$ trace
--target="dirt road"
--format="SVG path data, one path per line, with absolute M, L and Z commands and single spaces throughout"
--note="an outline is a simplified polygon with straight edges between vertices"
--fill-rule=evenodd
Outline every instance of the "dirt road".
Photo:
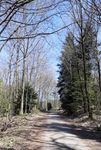
M 58 115 L 53 114 L 49 114 L 48 117 L 47 123 L 43 125 L 44 129 L 41 140 L 44 145 L 41 149 L 42 150 L 101 150 L 101 144 L 99 140 L 100 140 L 99 138 L 95 137 L 95 134 L 85 130 L 83 130 L 72 125 L 66 121 Z
M 18 118 L 14 120 L 14 125 L 1 135 L 0 140 L 0 150 L 101 150 L 101 140 L 96 134 L 96 133 L 91 132 L 76 126 L 71 122 L 67 119 L 65 119 L 65 118 L 55 114 L 41 114 L 36 117 L 36 115 L 28 116 L 24 117 L 19 119 L 19 116 Z

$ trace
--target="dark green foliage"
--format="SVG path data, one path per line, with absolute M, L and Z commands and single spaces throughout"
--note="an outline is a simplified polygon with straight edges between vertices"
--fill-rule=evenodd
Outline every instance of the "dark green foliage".
M 80 91 L 78 78 L 76 66 L 75 53 L 73 48 L 74 46 L 73 37 L 69 34 L 66 40 L 65 46 L 64 47 L 64 51 L 62 53 L 61 60 L 61 64 L 59 65 L 60 69 L 60 74 L 59 78 L 58 87 L 60 88 L 59 92 L 61 104 L 62 107 L 67 114 L 70 115 L 76 112 L 78 107 L 78 103 L 80 106 L 81 102 L 81 98 L 82 99 Z M 68 52 L 69 50 L 69 54 Z M 79 104 L 78 102 L 79 100 Z
M 24 111 L 23 109 L 24 113 L 30 113 L 31 112 L 33 108 L 37 103 L 36 104 L 37 95 L 34 90 L 32 86 L 28 83 L 25 84 L 24 95 Z M 18 98 L 17 99 L 14 103 L 14 112 L 15 114 L 19 114 L 20 112 L 21 100 L 22 88 L 20 87 L 18 94 Z
M 82 102 L 82 97 L 79 85 L 79 81 L 76 81 L 76 78 L 72 79 L 71 81 L 69 72 L 67 72 L 67 75 L 65 72 L 64 77 L 62 74 L 61 78 L 64 78 L 64 82 L 63 79 L 59 84 L 58 82 L 58 87 L 61 87 L 59 91 L 60 96 L 60 100 L 62 104 L 63 105 L 61 105 L 64 110 L 68 115 L 72 115 L 73 114 L 77 111 L 80 106 Z M 78 72 L 75 72 L 75 76 L 77 73 Z M 65 77 L 66 75 L 66 79 Z M 60 79 L 59 80 L 60 82 Z
M 92 89 L 92 83 L 93 79 L 92 72 L 93 54 L 95 49 L 96 44 L 95 39 L 96 38 L 94 33 L 93 28 L 90 22 L 87 22 L 83 31 L 83 39 L 80 38 L 82 37 L 79 38 L 78 43 L 75 44 L 74 41 L 73 37 L 75 37 L 70 33 L 69 33 L 65 43 L 64 45 L 64 49 L 62 52 L 60 60 L 61 60 L 60 64 L 59 65 L 59 77 L 58 81 L 59 93 L 60 97 L 61 105 L 64 111 L 69 115 L 71 115 L 79 111 L 83 111 L 85 112 L 90 110 L 88 109 L 94 102 L 94 89 Z M 81 45 L 82 43 L 82 39 L 83 41 L 83 48 Z M 85 71 L 84 68 L 84 64 L 85 66 Z M 86 87 L 85 85 L 86 82 Z
M 7 98 L 5 95 L 4 86 L 3 80 L 0 80 L 0 115 L 4 116 L 8 113 L 9 109 L 9 102 L 8 95 L 8 91 L 6 91 Z
M 47 104 L 47 108 L 49 112 L 52 108 L 52 104 L 48 102 Z

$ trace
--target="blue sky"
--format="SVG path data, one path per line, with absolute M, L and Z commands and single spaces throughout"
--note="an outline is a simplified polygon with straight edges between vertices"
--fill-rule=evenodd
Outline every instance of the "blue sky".
M 45 49 L 46 47 L 48 53 L 48 50 L 50 54 L 49 55 L 49 62 L 52 67 L 54 71 L 53 71 L 56 79 L 58 76 L 58 71 L 57 73 L 58 69 L 57 65 L 59 62 L 59 58 L 63 45 L 64 40 L 65 42 L 66 32 L 67 34 L 67 29 L 65 29 L 58 33 L 51 35 L 47 36 L 46 39 L 47 40 L 45 45 Z M 49 12 L 48 16 L 49 15 L 50 15 L 56 12 L 62 11 L 61 12 L 63 13 L 62 16 L 59 14 L 53 17 L 48 21 L 47 21 L 40 26 L 41 28 L 37 29 L 40 31 L 44 31 L 48 26 L 48 30 L 46 31 L 51 31 L 56 30 L 64 26 L 64 25 L 68 25 L 70 22 L 70 18 L 68 14 L 67 9 L 68 5 L 62 5 L 62 4 L 57 8 L 56 9 L 56 10 Z M 5 47 L 2 51 L 0 55 L 0 63 L 2 67 L 6 65 L 8 61 L 7 54 L 7 49 L 10 49 L 7 47 Z M 8 32 L 12 29 L 13 26 L 9 26 L 9 30 Z M 18 18 L 14 17 L 18 20 L 19 20 L 19 16 L 16 17 Z M 5 31 L 4 36 L 7 34 L 9 33 L 7 33 Z

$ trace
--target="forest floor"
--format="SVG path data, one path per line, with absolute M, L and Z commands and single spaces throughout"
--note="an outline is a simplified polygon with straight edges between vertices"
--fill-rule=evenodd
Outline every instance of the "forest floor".
M 81 123 L 77 120 L 68 119 L 65 117 L 53 113 L 49 113 L 43 114 L 45 113 L 43 113 L 36 114 L 25 116 L 21 116 L 13 117 L 11 124 L 11 126 L 8 126 L 7 130 L 3 132 L 0 132 L 0 150 L 101 150 L 101 132 L 96 132 L 85 126 L 86 125 L 82 126 L 82 124 L 86 124 L 85 123 L 81 121 Z

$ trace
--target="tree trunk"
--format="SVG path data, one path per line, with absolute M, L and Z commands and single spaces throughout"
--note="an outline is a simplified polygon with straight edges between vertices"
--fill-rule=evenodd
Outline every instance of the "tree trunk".
M 26 60 L 25 59 L 26 57 L 24 53 L 23 64 L 22 77 L 22 89 L 21 102 L 21 106 L 20 113 L 22 116 L 24 109 L 24 95 L 25 81 L 25 64 Z
M 90 102 L 88 94 L 87 84 L 87 80 L 86 67 L 86 59 L 85 52 L 84 43 L 83 30 L 83 22 L 82 9 L 82 4 L 81 3 L 83 2 L 80 1 L 80 16 L 81 22 L 80 26 L 81 38 L 81 46 L 83 61 L 83 72 L 84 80 L 84 84 L 85 94 L 87 102 L 87 106 L 88 114 L 89 118 L 92 118 L 91 114 L 92 115 L 90 107 Z
M 8 107 L 9 111 L 9 118 L 11 118 L 12 114 L 12 87 L 11 82 L 12 74 L 11 61 L 12 63 L 13 52 L 11 52 L 11 54 L 9 62 L 9 109 Z
M 84 92 L 81 79 L 80 74 L 78 63 L 78 61 L 77 57 L 78 59 L 76 49 L 75 52 L 76 58 L 77 70 L 80 83 L 80 89 L 82 94 L 83 106 L 84 113 L 87 113 L 87 103 Z

